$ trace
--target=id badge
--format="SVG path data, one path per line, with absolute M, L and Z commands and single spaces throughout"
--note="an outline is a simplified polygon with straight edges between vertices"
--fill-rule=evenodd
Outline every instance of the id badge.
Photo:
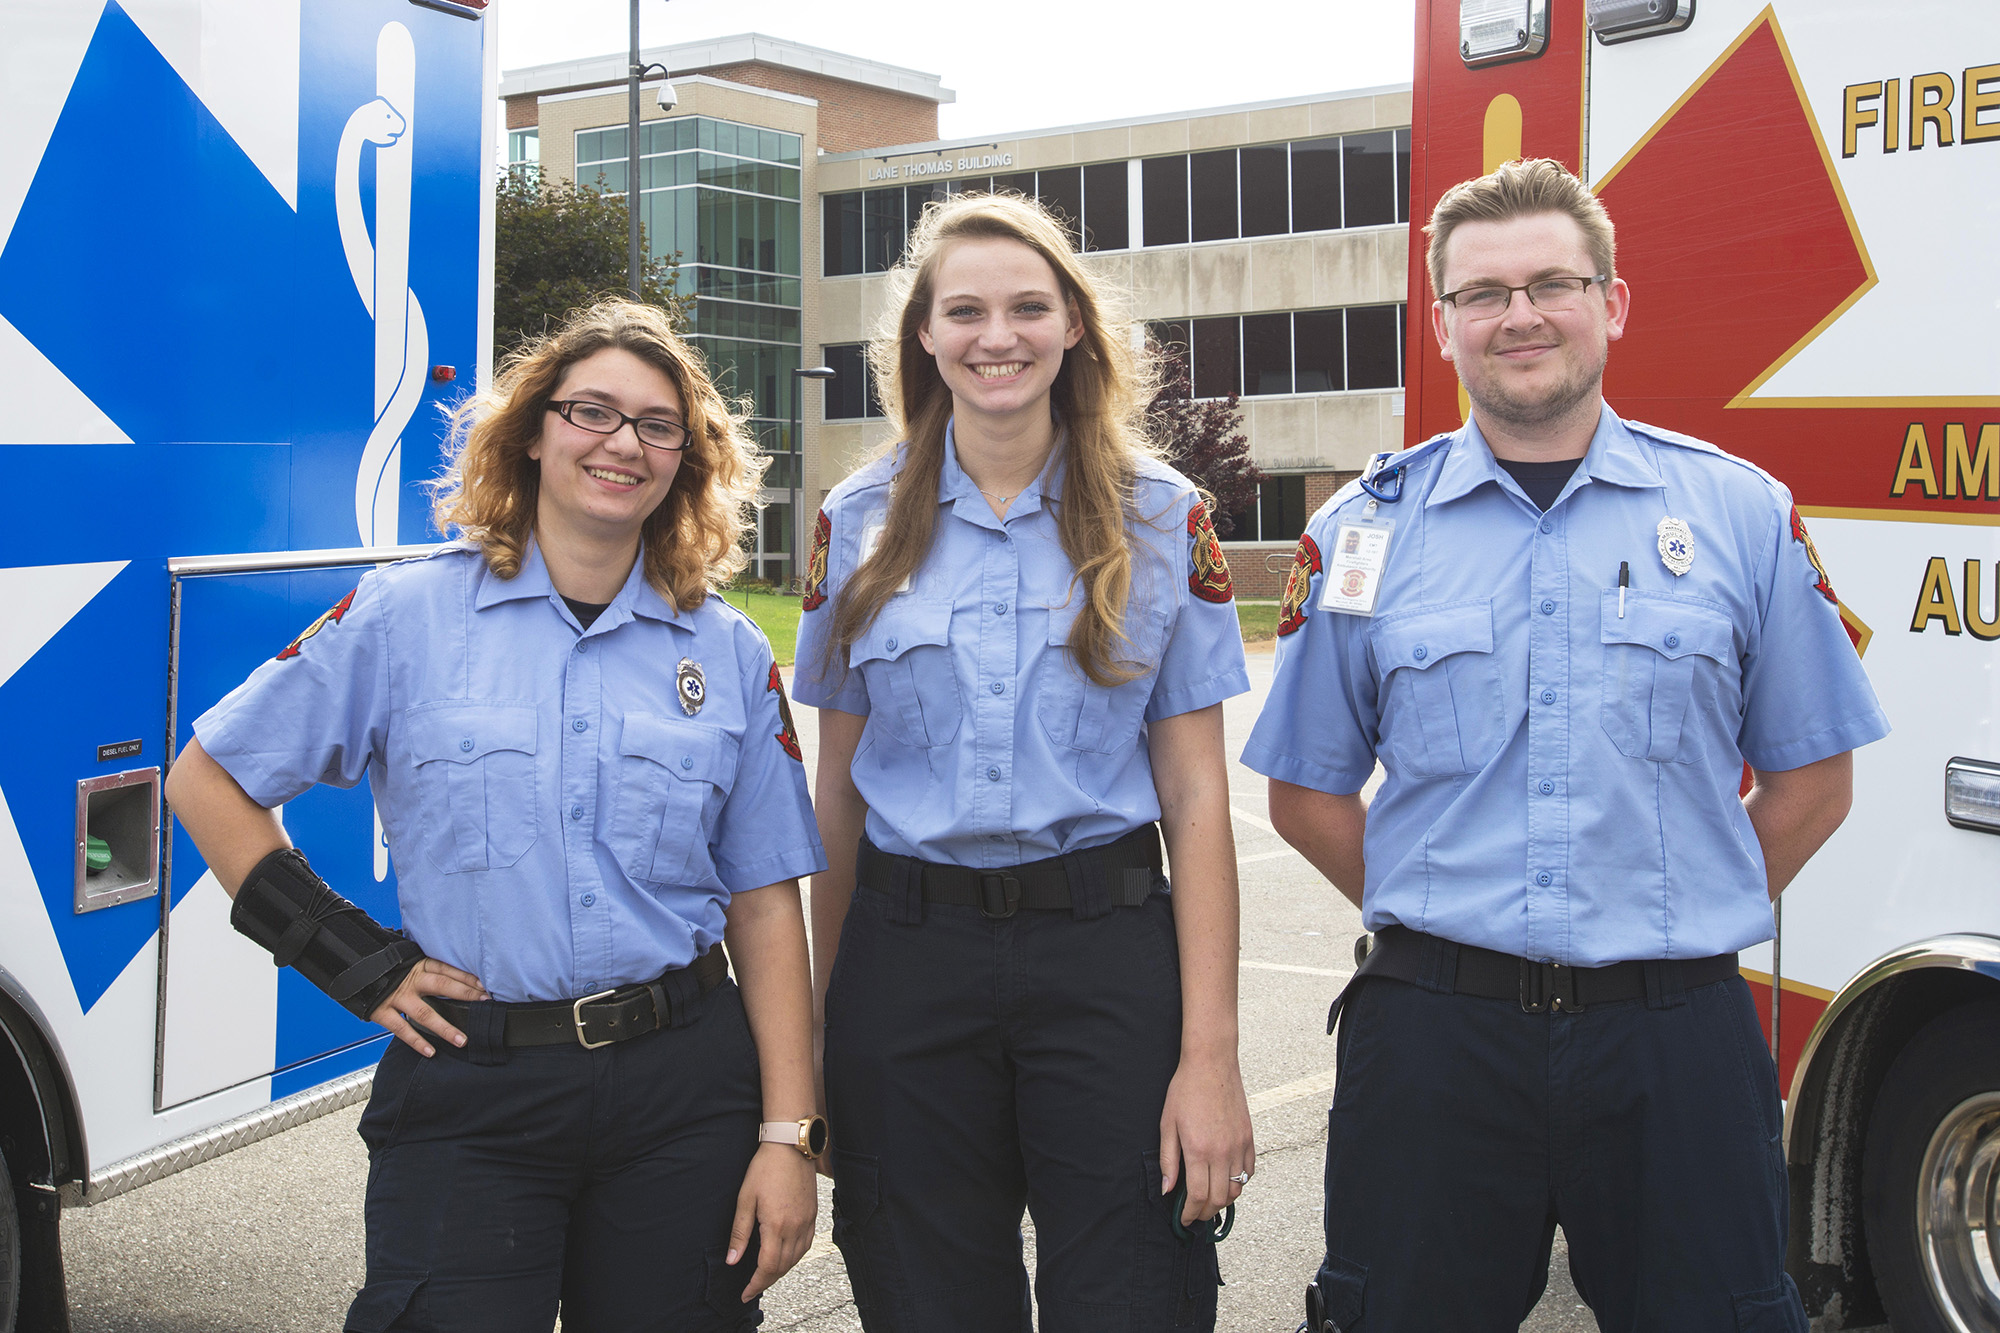
M 874 554 L 881 543 L 885 531 L 886 523 L 885 518 L 878 517 L 863 526 L 860 542 L 860 558 L 857 564 L 865 564 Z M 911 591 L 911 580 L 906 578 L 895 591 L 896 596 Z
M 1368 617 L 1373 614 L 1387 560 L 1394 521 L 1386 519 L 1344 521 L 1338 524 L 1330 550 L 1322 557 L 1326 565 L 1319 609 Z

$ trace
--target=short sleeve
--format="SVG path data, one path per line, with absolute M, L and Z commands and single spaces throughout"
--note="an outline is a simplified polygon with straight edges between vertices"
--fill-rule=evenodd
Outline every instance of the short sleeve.
M 1148 722 L 1195 711 L 1250 690 L 1239 622 L 1228 568 L 1205 502 L 1191 491 L 1176 508 L 1179 515 L 1170 549 L 1178 556 L 1172 588 L 1177 609 L 1144 716 Z
M 1246 766 L 1271 778 L 1333 794 L 1347 795 L 1361 790 L 1374 770 L 1379 726 L 1378 685 L 1369 659 L 1364 618 L 1318 608 L 1323 577 L 1321 550 L 1335 523 L 1332 511 L 1323 511 L 1298 542 L 1281 601 L 1273 685 L 1241 758 Z
M 346 789 L 357 784 L 385 743 L 388 705 L 387 631 L 383 583 L 372 573 L 239 686 L 196 720 L 192 730 L 202 746 L 259 805 L 274 808 L 322 782 Z
M 1839 611 L 1839 602 L 1820 557 L 1788 493 L 1773 483 L 1777 493 L 1773 535 L 1757 585 L 1760 620 L 1744 664 L 1744 705 L 1739 747 L 1753 769 L 1787 771 L 1851 750 L 1888 735 L 1889 727 Z
M 849 553 L 854 549 L 854 536 L 843 529 L 837 533 L 829 511 L 821 509 L 815 521 L 796 641 L 794 678 L 799 703 L 866 716 L 871 708 L 860 673 L 847 670 L 845 661 L 830 659 L 827 649 L 834 616 L 834 604 L 841 580 L 850 567 Z
M 711 855 L 723 885 L 733 894 L 822 871 L 827 867 L 808 794 L 802 754 L 781 677 L 767 647 L 759 643 L 760 652 L 746 655 L 755 665 L 744 678 L 746 729 L 739 751 L 738 771 L 717 820 L 711 841 Z

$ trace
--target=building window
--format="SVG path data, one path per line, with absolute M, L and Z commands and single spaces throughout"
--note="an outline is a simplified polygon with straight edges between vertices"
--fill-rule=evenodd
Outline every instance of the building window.
M 864 344 L 823 345 L 823 363 L 836 371 L 835 378 L 825 382 L 824 418 L 828 420 L 874 419 L 883 417 Z
M 904 187 L 893 186 L 824 195 L 823 272 L 828 277 L 884 272 L 901 260 L 910 231 L 916 226 L 927 203 L 960 193 L 1013 191 L 1038 199 L 1067 227 L 1072 245 L 1082 251 L 1126 249 L 1129 245 L 1128 189 L 1125 162 L 991 176 L 955 177 L 943 182 Z
M 1145 159 L 1141 170 L 1145 247 L 1408 222 L 1409 130 L 1386 130 L 1278 144 Z
M 1184 156 L 1145 159 L 1142 164 L 1142 218 L 1144 245 L 1155 246 L 1187 243 L 1189 236 L 1188 213 L 1188 158 Z
M 1235 393 L 1245 397 L 1352 390 L 1375 390 L 1401 387 L 1405 307 L 1400 304 L 1300 311 L 1149 323 L 1148 334 L 1164 353 L 1191 362 L 1192 397 L 1215 398 Z
M 539 128 L 509 130 L 507 139 L 508 163 L 510 170 L 525 174 L 531 178 L 539 172 Z
M 1196 242 L 1234 238 L 1240 235 L 1238 213 L 1237 150 L 1231 149 L 1189 155 L 1190 239 Z
M 1244 509 L 1230 513 L 1232 522 L 1229 540 L 1233 542 L 1295 542 L 1304 531 L 1309 516 L 1306 507 L 1306 476 L 1295 475 L 1269 475 L 1258 485 L 1256 501 Z

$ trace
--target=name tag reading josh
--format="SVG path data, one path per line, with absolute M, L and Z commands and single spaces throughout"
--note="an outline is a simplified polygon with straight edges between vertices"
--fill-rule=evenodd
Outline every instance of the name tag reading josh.
M 1381 583 L 1394 524 L 1393 520 L 1379 519 L 1370 521 L 1354 520 L 1340 523 L 1337 527 L 1331 550 L 1324 555 L 1325 569 L 1319 609 L 1363 616 L 1372 616 Z
M 864 525 L 861 535 L 859 564 L 864 564 L 872 557 L 882 541 L 886 525 L 884 519 L 878 518 Z M 911 580 L 907 577 L 894 592 L 898 595 L 911 591 Z

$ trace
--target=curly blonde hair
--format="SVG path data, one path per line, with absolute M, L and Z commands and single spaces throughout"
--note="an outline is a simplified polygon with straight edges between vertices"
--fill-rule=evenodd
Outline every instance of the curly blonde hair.
M 527 453 L 542 436 L 553 395 L 570 367 L 602 350 L 619 347 L 663 372 L 681 400 L 688 440 L 671 487 L 642 527 L 646 579 L 679 609 L 692 609 L 748 563 L 742 542 L 750 528 L 756 492 L 770 459 L 757 454 L 743 421 L 716 389 L 698 352 L 673 329 L 664 311 L 625 299 L 608 299 L 572 314 L 557 331 L 526 345 L 506 359 L 491 388 L 459 406 L 452 415 L 456 447 L 441 478 L 433 484 L 433 520 L 443 532 L 455 531 L 479 545 L 493 571 L 508 580 L 519 573 L 536 520 L 541 465 Z
M 934 538 L 945 429 L 953 414 L 953 395 L 917 335 L 931 315 L 937 269 L 953 243 L 998 238 L 1024 245 L 1048 263 L 1083 332 L 1052 383 L 1051 402 L 1067 436 L 1060 504 L 1055 507 L 1059 540 L 1085 597 L 1069 641 L 1077 665 L 1094 684 L 1113 685 L 1143 674 L 1120 662 L 1119 646 L 1127 642 L 1124 618 L 1134 579 L 1127 523 L 1136 521 L 1135 482 L 1139 461 L 1158 454 L 1143 432 L 1143 411 L 1158 378 L 1152 355 L 1130 336 L 1131 325 L 1110 289 L 1080 262 L 1061 224 L 1039 203 L 1016 194 L 967 194 L 928 204 L 909 241 L 905 259 L 894 271 L 896 322 L 870 344 L 868 353 L 883 408 L 908 452 L 893 491 L 880 548 L 846 582 L 836 598 L 828 654 L 839 657 L 867 629 L 891 594 L 909 579 L 929 553 Z

